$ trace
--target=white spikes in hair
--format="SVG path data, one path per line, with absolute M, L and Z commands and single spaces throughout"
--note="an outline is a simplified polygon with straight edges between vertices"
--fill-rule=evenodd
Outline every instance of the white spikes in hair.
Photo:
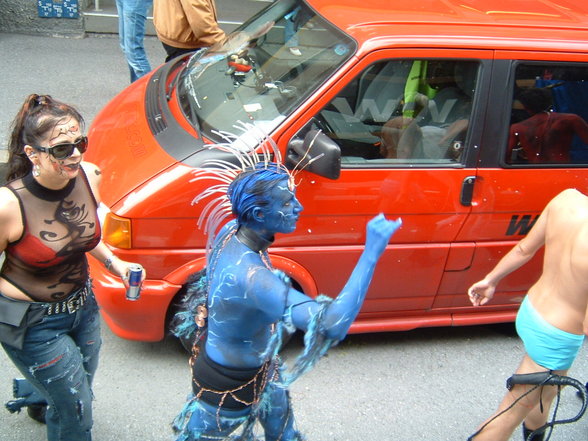
M 234 127 L 242 134 L 239 135 L 225 131 L 215 132 L 225 141 L 221 143 L 208 145 L 207 149 L 215 149 L 232 154 L 237 160 L 238 165 L 222 159 L 211 159 L 203 162 L 202 166 L 194 170 L 194 176 L 189 182 L 206 181 L 216 181 L 193 199 L 192 204 L 196 204 L 210 197 L 214 197 L 204 207 L 198 220 L 198 225 L 208 236 L 208 250 L 217 233 L 231 215 L 231 205 L 227 193 L 229 186 L 240 173 L 254 168 L 261 163 L 266 167 L 271 163 L 275 163 L 290 175 L 290 179 L 293 183 L 293 175 L 283 166 L 281 154 L 275 142 L 259 128 L 249 123 L 238 122 Z
M 198 227 L 203 230 L 208 236 L 207 250 L 209 250 L 216 235 L 232 213 L 232 208 L 227 194 L 229 186 L 239 174 L 247 170 L 252 170 L 262 163 L 264 168 L 268 167 L 270 163 L 274 163 L 288 175 L 289 186 L 292 190 L 296 187 L 295 176 L 310 164 L 323 156 L 322 154 L 309 159 L 309 153 L 320 131 L 312 139 L 309 146 L 292 171 L 288 170 L 282 162 L 282 155 L 276 143 L 259 127 L 252 124 L 239 121 L 234 126 L 237 130 L 237 134 L 225 131 L 219 131 L 215 132 L 224 142 L 209 145 L 207 149 L 216 149 L 233 155 L 238 160 L 236 164 L 223 159 L 210 159 L 203 162 L 201 166 L 193 171 L 194 176 L 189 182 L 206 181 L 216 181 L 194 198 L 191 204 L 196 204 L 207 198 L 212 198 L 204 207 L 198 220 Z

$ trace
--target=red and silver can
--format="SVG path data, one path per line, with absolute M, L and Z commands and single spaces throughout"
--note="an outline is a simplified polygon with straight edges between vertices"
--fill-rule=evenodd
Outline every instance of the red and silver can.
M 133 301 L 138 300 L 140 296 L 141 282 L 143 270 L 142 266 L 137 264 L 129 265 L 128 287 L 126 293 L 126 299 Z

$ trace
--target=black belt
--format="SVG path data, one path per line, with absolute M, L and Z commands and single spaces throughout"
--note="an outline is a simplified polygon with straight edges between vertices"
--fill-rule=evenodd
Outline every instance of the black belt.
M 42 306 L 45 308 L 45 315 L 51 315 L 65 313 L 71 314 L 77 311 L 84 305 L 89 294 L 89 287 L 87 283 L 84 287 L 78 290 L 72 294 L 67 298 L 61 301 L 57 302 L 46 303 Z
M 210 359 L 204 348 L 204 343 L 192 367 L 192 385 L 194 395 L 213 406 L 217 406 L 232 410 L 240 410 L 248 407 L 256 401 L 265 386 L 265 370 L 268 366 L 263 364 L 260 368 L 246 369 L 228 368 L 217 363 Z M 258 377 L 257 381 L 253 381 Z

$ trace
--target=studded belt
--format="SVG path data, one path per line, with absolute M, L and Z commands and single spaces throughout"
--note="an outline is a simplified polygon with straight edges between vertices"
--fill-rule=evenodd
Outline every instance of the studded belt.
M 67 298 L 61 301 L 57 302 L 46 303 L 45 308 L 46 309 L 45 314 L 50 315 L 65 313 L 71 314 L 75 312 L 81 308 L 85 303 L 89 293 L 89 286 L 85 285 L 84 287 L 78 290 L 71 295 Z

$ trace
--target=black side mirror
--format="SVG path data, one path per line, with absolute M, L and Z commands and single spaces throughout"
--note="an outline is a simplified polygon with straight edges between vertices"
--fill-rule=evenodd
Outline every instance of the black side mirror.
M 285 162 L 286 167 L 290 169 L 305 170 L 326 178 L 335 180 L 340 176 L 341 166 L 341 154 L 340 147 L 331 139 L 319 130 L 310 130 L 305 136 L 303 140 L 295 138 L 290 141 L 287 148 Z

